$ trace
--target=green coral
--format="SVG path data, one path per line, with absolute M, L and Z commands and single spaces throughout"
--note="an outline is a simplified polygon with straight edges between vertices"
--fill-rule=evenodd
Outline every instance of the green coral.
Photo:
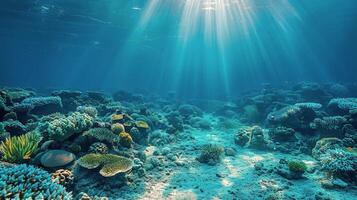
M 93 118 L 87 114 L 85 113 L 74 112 L 67 117 L 59 118 L 55 118 L 54 120 L 47 122 L 47 130 L 46 130 L 48 133 L 50 138 L 59 141 L 63 141 L 67 139 L 73 135 L 73 134 L 80 133 L 86 130 L 92 126 L 93 124 Z
M 111 143 L 116 142 L 120 140 L 119 136 L 115 134 L 110 130 L 105 128 L 92 128 L 84 133 L 83 135 L 86 136 L 94 137 L 96 139 L 102 142 L 107 142 L 111 144 Z
M 72 194 L 66 191 L 64 187 L 56 183 L 51 180 L 51 175 L 47 172 L 43 170 L 30 165 L 20 164 L 22 165 L 18 165 L 9 167 L 0 166 L 0 199 L 51 199 L 72 200 Z
M 32 155 L 37 151 L 39 142 L 40 142 L 42 138 L 41 138 L 37 132 L 31 132 L 26 134 L 19 136 L 8 138 L 0 144 L 0 151 L 2 155 L 2 160 L 13 163 L 23 163 L 28 160 L 30 159 L 31 155 Z
M 219 162 L 221 156 L 224 151 L 224 148 L 218 145 L 212 144 L 207 144 L 209 145 L 204 145 L 202 149 L 201 154 L 197 159 L 198 161 L 202 163 L 206 163 L 212 165 L 213 165 Z
M 307 169 L 307 167 L 305 163 L 301 161 L 289 161 L 288 164 L 289 170 L 296 173 L 304 173 Z
M 115 175 L 119 173 L 122 173 L 127 172 L 131 170 L 133 165 L 133 161 L 127 158 L 120 156 L 112 154 L 100 154 L 90 153 L 80 158 L 77 162 L 80 166 L 89 169 L 93 169 L 97 168 L 101 166 L 102 167 L 100 171 L 99 172 L 102 176 L 106 177 L 110 177 Z

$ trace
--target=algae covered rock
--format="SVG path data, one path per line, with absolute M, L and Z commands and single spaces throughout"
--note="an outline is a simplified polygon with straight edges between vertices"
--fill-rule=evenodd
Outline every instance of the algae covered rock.
M 74 159 L 75 161 L 75 155 L 72 153 L 68 152 L 64 150 L 50 150 L 42 155 L 40 160 L 42 165 L 45 167 L 52 168 L 62 167 L 67 165 L 71 163 Z
M 127 172 L 131 170 L 133 165 L 133 161 L 130 159 L 120 156 L 112 154 L 98 154 L 90 153 L 80 158 L 77 162 L 81 167 L 89 169 L 94 169 L 100 167 L 101 167 L 100 171 L 99 172 L 102 176 L 107 177 L 115 176 L 116 174 L 121 173 Z
M 64 187 L 52 181 L 51 176 L 49 173 L 41 169 L 28 165 L 23 164 L 9 167 L 0 166 L 0 199 L 53 199 L 72 200 L 72 194 L 66 191 Z

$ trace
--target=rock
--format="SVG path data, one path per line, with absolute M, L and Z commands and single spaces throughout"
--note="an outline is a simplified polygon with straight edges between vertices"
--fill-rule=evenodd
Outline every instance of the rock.
M 50 150 L 42 155 L 40 160 L 42 165 L 45 167 L 52 168 L 62 167 L 67 165 L 73 161 L 74 159 L 75 161 L 75 156 L 74 154 L 64 150 Z
M 231 148 L 225 148 L 225 155 L 228 156 L 235 156 L 237 154 L 235 149 Z
M 323 188 L 330 189 L 342 189 L 347 187 L 348 185 L 347 183 L 342 180 L 337 178 L 338 179 L 324 179 L 320 180 L 320 183 Z
M 12 120 L 4 122 L 4 129 L 12 135 L 10 136 L 16 136 L 21 135 L 27 132 L 26 128 L 27 129 L 25 125 L 24 126 L 21 122 L 17 121 L 13 121 Z

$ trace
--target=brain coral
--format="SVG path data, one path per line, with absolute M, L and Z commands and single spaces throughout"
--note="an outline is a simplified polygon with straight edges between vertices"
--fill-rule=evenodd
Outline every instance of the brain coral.
M 110 177 L 115 175 L 119 173 L 126 172 L 132 169 L 133 163 L 133 161 L 127 158 L 121 156 L 110 154 L 97 154 L 91 153 L 82 157 L 77 161 L 79 165 L 85 168 L 90 169 L 94 169 L 100 166 L 102 166 L 101 170 L 99 172 L 102 176 L 106 177 Z
M 51 180 L 51 175 L 45 171 L 34 167 L 30 165 L 26 165 L 22 164 L 17 166 L 9 167 L 0 166 L 0 199 L 57 199 L 68 200 L 72 199 L 71 193 L 67 192 L 64 187 L 56 183 Z

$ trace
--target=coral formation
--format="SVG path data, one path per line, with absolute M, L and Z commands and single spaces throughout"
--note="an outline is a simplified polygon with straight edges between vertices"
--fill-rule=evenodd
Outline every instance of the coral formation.
M 30 132 L 26 134 L 19 136 L 15 136 L 10 138 L 6 138 L 5 141 L 1 142 L 0 147 L 0 151 L 2 155 L 2 160 L 13 163 L 23 163 L 29 160 L 33 154 L 37 151 L 39 142 L 41 141 L 42 137 L 36 132 Z
M 339 178 L 350 182 L 357 181 L 357 175 L 356 177 L 357 169 L 357 156 L 354 154 L 350 152 L 346 151 L 342 149 L 331 149 L 321 156 L 320 161 L 322 165 L 323 170 L 328 172 L 330 176 L 332 176 L 335 178 Z
M 214 165 L 220 162 L 221 156 L 223 154 L 224 150 L 224 148 L 218 145 L 213 144 L 203 145 L 202 150 L 200 155 L 197 159 L 198 161 L 202 163 L 206 163 L 210 165 Z
M 107 145 L 103 143 L 99 142 L 95 142 L 97 143 L 93 143 L 89 148 L 89 152 L 92 153 L 103 154 L 107 154 L 109 150 Z
M 52 181 L 50 174 L 43 170 L 34 167 L 30 165 L 26 165 L 22 164 L 17 166 L 9 167 L 0 166 L 0 199 L 59 199 L 68 200 L 72 199 L 71 193 L 67 192 L 64 187 Z
M 80 166 L 89 169 L 94 169 L 100 167 L 102 168 L 99 172 L 102 176 L 107 177 L 115 176 L 116 174 L 130 171 L 133 165 L 133 161 L 127 158 L 121 156 L 110 154 L 92 154 L 92 153 L 86 155 L 82 157 L 77 161 Z
M 111 144 L 114 142 L 118 142 L 120 139 L 119 135 L 114 134 L 112 131 L 106 128 L 94 128 L 90 129 L 83 134 L 84 136 L 88 136 L 92 137 L 101 142 L 105 142 Z
M 30 112 L 30 113 L 38 115 L 46 115 L 55 112 L 60 112 L 62 108 L 63 107 L 62 102 L 60 97 L 31 97 L 25 99 L 20 103 L 23 105 L 28 105 L 31 107 Z
M 65 169 L 59 169 L 52 173 L 51 177 L 54 182 L 61 185 L 66 186 L 68 186 L 67 187 L 72 185 L 74 181 L 74 177 L 73 173 L 69 170 Z
M 289 161 L 288 164 L 289 170 L 296 173 L 301 173 L 301 174 L 305 172 L 307 169 L 307 167 L 305 163 L 301 161 Z
M 115 134 L 119 135 L 120 133 L 125 132 L 125 128 L 123 124 L 119 123 L 115 123 L 111 125 L 111 131 Z
M 331 99 L 329 103 L 328 102 L 328 107 L 331 112 L 335 114 L 342 115 L 347 114 L 352 110 L 357 109 L 357 98 L 338 98 L 334 99 Z
M 133 142 L 133 140 L 130 134 L 126 132 L 122 132 L 119 134 L 120 140 L 120 145 L 127 148 L 130 148 Z
M 48 122 L 47 121 L 45 126 L 47 126 L 46 132 L 47 132 L 50 138 L 59 141 L 63 141 L 75 134 L 80 133 L 90 128 L 93 124 L 93 118 L 87 114 L 85 113 L 74 112 L 67 117 L 54 119 L 54 120 Z

